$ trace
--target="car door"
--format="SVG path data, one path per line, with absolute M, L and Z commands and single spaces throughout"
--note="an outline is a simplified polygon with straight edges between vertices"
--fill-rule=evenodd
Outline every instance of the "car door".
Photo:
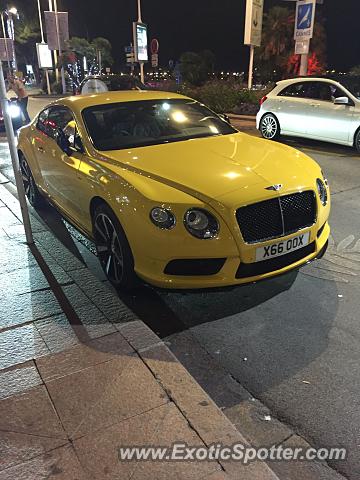
M 307 125 L 307 136 L 317 139 L 343 143 L 348 143 L 352 127 L 354 112 L 354 104 L 345 91 L 331 82 L 319 81 L 317 82 L 309 82 L 308 94 L 309 102 L 309 111 Z M 347 97 L 349 100 L 349 105 L 338 105 L 334 104 L 335 99 L 341 97 Z
M 49 107 L 46 123 L 46 140 L 40 145 L 39 154 L 39 163 L 44 179 L 47 191 L 53 201 L 70 217 L 76 220 L 80 212 L 79 204 L 79 200 L 81 185 L 77 174 L 83 155 L 79 141 L 74 141 L 77 137 L 77 127 L 75 119 L 69 107 L 59 106 Z M 66 152 L 61 149 L 59 145 L 59 136 L 63 134 L 69 143 L 69 150 Z
M 301 136 L 306 134 L 306 124 L 307 120 L 306 117 L 308 110 L 308 99 L 306 96 L 306 82 L 296 82 L 289 85 L 279 92 L 277 96 L 277 102 L 276 100 L 277 107 L 275 112 L 279 121 L 282 133 L 292 135 L 297 135 Z

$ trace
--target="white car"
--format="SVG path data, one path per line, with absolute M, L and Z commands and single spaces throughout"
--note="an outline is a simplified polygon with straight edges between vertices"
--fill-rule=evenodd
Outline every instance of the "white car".
M 319 78 L 307 77 L 305 78 L 297 78 L 278 82 L 273 90 L 260 100 L 260 109 L 257 115 L 257 128 L 265 139 L 277 139 L 281 134 L 320 140 L 344 145 L 353 146 L 360 152 L 360 77 L 345 77 L 339 81 L 328 78 Z

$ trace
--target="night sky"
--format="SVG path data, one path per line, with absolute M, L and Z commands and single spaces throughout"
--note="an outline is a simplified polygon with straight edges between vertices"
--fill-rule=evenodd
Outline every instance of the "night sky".
M 245 8 L 246 0 L 142 0 L 143 21 L 148 24 L 150 37 L 157 37 L 160 42 L 160 64 L 166 66 L 170 59 L 177 59 L 182 52 L 187 50 L 198 51 L 204 49 L 211 49 L 216 55 L 218 69 L 245 70 L 248 60 L 248 48 L 242 45 Z M 129 44 L 132 38 L 132 21 L 137 19 L 137 9 L 136 0 L 58 0 L 59 9 L 68 10 L 70 15 L 70 24 L 71 34 L 91 38 L 102 36 L 108 38 L 113 46 L 113 55 L 118 66 L 124 61 L 124 46 Z M 328 48 L 328 67 L 345 71 L 354 65 L 360 64 L 360 37 L 359 32 L 360 0 L 324 0 L 324 5 L 319 6 L 327 20 Z M 295 8 L 295 3 L 278 0 L 265 0 L 265 9 L 276 4 L 286 5 Z M 18 4 L 24 1 L 28 5 L 31 0 L 18 0 Z M 47 4 L 47 0 L 41 0 L 44 8 Z

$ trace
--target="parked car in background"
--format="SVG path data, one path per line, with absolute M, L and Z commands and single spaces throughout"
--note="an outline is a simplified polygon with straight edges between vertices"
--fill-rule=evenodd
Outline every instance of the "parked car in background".
M 84 79 L 80 85 L 79 90 L 79 94 L 84 94 L 103 93 L 109 91 L 138 90 L 147 90 L 148 88 L 136 77 L 129 75 L 111 74 L 106 75 L 95 75 L 89 76 Z
M 18 147 L 25 190 L 31 203 L 36 206 L 44 195 L 64 216 L 95 243 L 99 259 L 108 278 L 116 288 L 131 288 L 140 279 L 156 286 L 170 288 L 194 288 L 217 287 L 257 281 L 287 272 L 323 255 L 326 250 L 329 234 L 330 193 L 326 179 L 318 164 L 303 153 L 282 144 L 269 145 L 266 141 L 237 131 L 227 122 L 203 105 L 187 97 L 173 93 L 153 91 L 123 91 L 61 99 L 43 109 L 30 125 L 21 129 Z
M 257 116 L 257 127 L 264 138 L 273 140 L 278 138 L 281 134 L 320 140 L 355 147 L 360 153 L 360 77 L 342 76 L 333 78 L 309 77 L 284 80 L 277 83 L 274 89 L 261 99 L 261 106 Z

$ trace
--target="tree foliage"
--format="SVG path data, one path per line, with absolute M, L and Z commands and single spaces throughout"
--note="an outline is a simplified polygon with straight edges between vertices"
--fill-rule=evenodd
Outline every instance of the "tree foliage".
M 264 14 L 262 45 L 256 52 L 256 65 L 261 76 L 271 80 L 299 74 L 300 62 L 300 56 L 294 54 L 294 34 L 295 14 L 294 10 L 286 7 L 276 6 Z M 316 18 L 314 29 L 314 34 L 310 44 L 309 63 L 309 69 L 308 74 L 317 74 L 321 73 L 325 70 L 326 62 L 326 41 L 325 20 L 318 11 Z
M 183 81 L 191 84 L 192 85 L 199 86 L 205 83 L 208 79 L 210 74 L 214 71 L 215 61 L 215 57 L 213 53 L 209 50 L 205 50 L 199 53 L 191 52 L 186 52 L 181 55 L 180 60 L 180 64 L 179 66 Z
M 84 56 L 86 59 L 89 73 L 94 74 L 99 73 L 99 52 L 101 52 L 101 62 L 103 67 L 111 66 L 114 63 L 111 52 L 111 45 L 109 41 L 102 37 L 96 38 L 90 42 L 84 38 L 78 37 L 72 37 L 67 43 L 67 47 L 63 54 L 59 60 L 59 64 L 65 68 L 76 87 L 78 87 L 84 76 L 83 62 Z

